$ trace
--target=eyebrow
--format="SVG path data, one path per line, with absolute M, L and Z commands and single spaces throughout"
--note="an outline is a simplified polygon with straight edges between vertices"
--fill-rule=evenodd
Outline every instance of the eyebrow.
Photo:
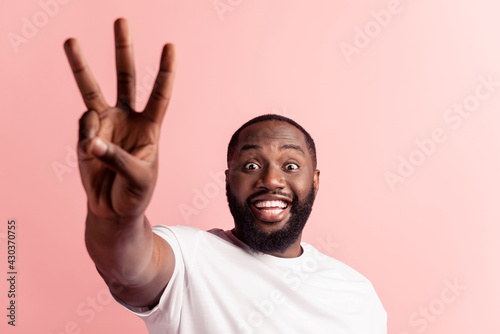
M 240 156 L 242 152 L 245 151 L 253 149 L 261 150 L 262 148 L 261 146 L 257 145 L 245 144 L 247 145 L 245 145 L 241 148 L 239 154 L 240 152 Z
M 299 152 L 303 155 L 305 155 L 305 153 L 300 146 L 291 144 L 287 144 L 280 147 L 280 151 L 287 150 L 287 149 L 291 149 L 295 150 Z
M 281 146 L 279 150 L 281 151 L 290 149 L 295 150 L 299 152 L 303 155 L 305 155 L 305 153 L 301 147 L 297 145 L 290 144 L 286 144 L 282 146 Z M 255 149 L 258 150 L 262 150 L 262 148 L 260 145 L 250 144 L 246 144 L 241 148 L 239 153 L 241 154 L 244 151 Z

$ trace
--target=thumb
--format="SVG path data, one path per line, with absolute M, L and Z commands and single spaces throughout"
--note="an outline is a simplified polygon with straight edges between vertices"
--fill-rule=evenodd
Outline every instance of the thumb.
M 91 146 L 90 153 L 98 157 L 104 157 L 108 151 L 108 143 L 106 143 L 101 139 L 98 137 L 96 137 L 91 144 Z
M 79 121 L 79 132 L 77 150 L 79 158 L 88 159 L 89 152 L 88 148 L 91 141 L 96 135 L 99 129 L 100 125 L 100 121 L 97 112 L 92 110 L 87 110 L 81 117 Z
M 142 180 L 145 175 L 144 166 L 145 168 L 144 162 L 129 153 L 121 147 L 96 136 L 91 140 L 89 151 L 109 168 L 121 175 L 133 183 L 141 183 L 140 180 Z

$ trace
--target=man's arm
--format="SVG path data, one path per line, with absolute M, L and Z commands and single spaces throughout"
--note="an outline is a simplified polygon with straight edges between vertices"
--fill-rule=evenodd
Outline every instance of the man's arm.
M 125 303 L 134 306 L 151 306 L 157 304 L 160 296 L 172 276 L 175 263 L 173 252 L 169 244 L 153 233 L 151 227 L 144 214 L 153 192 L 158 172 L 158 146 L 161 124 L 170 99 L 175 71 L 175 52 L 172 44 L 165 45 L 162 53 L 159 72 L 147 106 L 143 112 L 135 112 L 135 70 L 131 38 L 126 20 L 118 19 L 115 23 L 116 68 L 117 72 L 117 101 L 114 107 L 107 104 L 85 60 L 76 40 L 70 39 L 65 42 L 64 47 L 78 86 L 88 110 L 80 119 L 79 137 L 77 150 L 80 174 L 88 199 L 88 212 L 86 222 L 85 238 L 87 249 L 99 272 L 114 294 Z
M 173 272 L 175 261 L 173 252 L 169 244 L 163 239 L 152 232 L 151 227 L 145 216 L 140 220 L 130 222 L 126 227 L 120 229 L 116 228 L 117 221 L 104 219 L 95 216 L 89 211 L 86 224 L 85 238 L 87 249 L 100 274 L 108 285 L 113 294 L 128 305 L 142 307 L 156 305 Z

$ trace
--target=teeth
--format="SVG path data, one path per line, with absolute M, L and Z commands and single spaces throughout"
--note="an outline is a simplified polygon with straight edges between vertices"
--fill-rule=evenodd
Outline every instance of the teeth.
M 266 209 L 262 210 L 268 213 L 274 214 L 278 214 L 282 212 L 283 210 L 284 209 L 275 210 L 271 210 Z
M 255 203 L 255 206 L 258 208 L 279 208 L 284 209 L 287 207 L 287 203 L 283 201 L 259 201 Z M 268 211 L 275 211 L 279 212 L 282 210 L 265 210 Z

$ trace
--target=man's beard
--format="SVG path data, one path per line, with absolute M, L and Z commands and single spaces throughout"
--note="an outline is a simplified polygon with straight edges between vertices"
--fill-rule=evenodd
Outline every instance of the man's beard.
M 289 219 L 281 229 L 268 233 L 263 231 L 258 228 L 251 210 L 251 198 L 265 194 L 269 194 L 269 191 L 263 191 L 252 195 L 244 204 L 240 204 L 231 191 L 229 184 L 227 182 L 226 187 L 226 193 L 230 211 L 234 219 L 235 225 L 240 237 L 244 243 L 248 245 L 254 252 L 271 253 L 283 253 L 293 244 L 298 240 L 311 212 L 315 197 L 314 183 L 311 188 L 306 198 L 301 203 L 294 194 L 291 206 Z M 278 191 L 271 193 L 275 195 L 288 195 Z

